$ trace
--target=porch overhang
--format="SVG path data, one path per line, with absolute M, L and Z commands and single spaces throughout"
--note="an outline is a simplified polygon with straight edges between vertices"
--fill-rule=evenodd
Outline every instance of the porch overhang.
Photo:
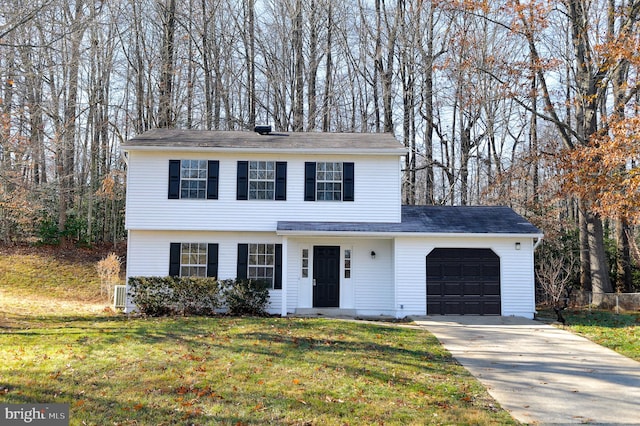
M 541 240 L 545 234 L 520 234 L 498 233 L 479 233 L 457 232 L 404 232 L 392 229 L 386 230 L 356 230 L 357 226 L 348 226 L 357 224 L 342 223 L 294 222 L 278 222 L 276 234 L 281 236 L 296 237 L 348 237 L 371 238 L 386 238 L 390 239 L 398 237 L 417 237 L 426 238 L 430 237 L 473 238 L 533 238 L 537 240 Z
M 276 230 L 277 234 L 283 236 L 339 236 L 391 238 L 400 237 L 469 237 L 528 238 L 540 240 L 544 237 L 542 232 L 508 207 L 502 206 L 479 206 L 475 207 L 465 206 L 402 206 L 401 222 L 340 222 L 300 221 L 278 221 Z
M 397 229 L 397 224 L 375 223 L 345 223 L 315 222 L 287 222 L 278 222 L 277 227 L 276 234 L 280 236 L 305 237 L 349 237 L 372 238 L 383 238 L 390 239 L 398 237 L 443 237 L 460 238 L 464 237 L 469 238 L 524 238 L 543 239 L 543 233 L 534 234 L 528 233 L 480 233 L 458 232 L 432 232 L 404 231 Z

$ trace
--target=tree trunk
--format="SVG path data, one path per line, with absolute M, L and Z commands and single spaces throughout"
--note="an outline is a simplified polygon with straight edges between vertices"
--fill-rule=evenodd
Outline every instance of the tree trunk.
M 174 127 L 173 95 L 174 61 L 174 44 L 176 21 L 175 17 L 176 11 L 176 0 L 166 0 L 169 2 L 163 8 L 163 20 L 162 24 L 163 28 L 161 71 L 159 82 L 159 99 L 158 126 L 162 128 Z
M 332 60 L 332 56 L 333 16 L 333 5 L 331 0 L 328 6 L 327 29 L 326 56 L 325 85 L 323 99 L 323 113 L 322 132 L 328 132 L 330 128 L 330 118 L 331 98 L 333 89 L 332 84 L 332 69 L 333 65 Z M 355 113 L 355 106 L 353 109 L 353 116 Z
M 593 293 L 611 293 L 613 290 L 609 274 L 609 268 L 606 261 L 606 255 L 604 245 L 604 233 L 601 218 L 595 214 L 589 213 L 587 216 L 587 227 L 590 259 L 592 282 L 592 289 Z
M 82 15 L 84 6 L 83 0 L 76 1 L 71 27 L 76 30 L 72 33 L 68 61 L 68 78 L 67 82 L 68 92 L 64 107 L 63 122 L 63 133 L 61 137 L 58 162 L 58 174 L 60 191 L 59 196 L 58 229 L 62 233 L 66 230 L 67 218 L 67 211 L 72 205 L 74 186 L 75 158 L 76 124 L 80 58 L 80 47 L 85 28 Z M 60 242 L 65 245 L 69 242 L 65 234 Z
M 579 200 L 578 205 L 579 231 L 580 263 L 580 283 L 582 291 L 592 291 L 591 265 L 589 256 L 590 250 L 587 223 L 586 210 L 583 202 Z
M 303 51 L 302 6 L 302 0 L 296 0 L 296 7 L 294 20 L 293 37 L 293 49 L 295 58 L 294 71 L 294 97 L 293 120 L 293 131 L 298 132 L 303 131 L 304 103 L 303 69 L 304 65 Z

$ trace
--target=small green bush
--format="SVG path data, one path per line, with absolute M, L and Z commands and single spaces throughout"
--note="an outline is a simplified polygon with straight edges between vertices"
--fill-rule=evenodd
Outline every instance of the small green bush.
M 177 313 L 184 315 L 214 315 L 221 305 L 220 283 L 214 278 L 190 277 L 176 277 L 174 280 L 173 297 Z
M 266 314 L 266 309 L 269 302 L 269 293 L 268 284 L 262 281 L 244 280 L 238 279 L 234 280 L 230 279 L 221 281 L 221 287 L 224 294 L 225 304 L 230 315 L 253 315 L 262 316 Z
M 173 315 L 179 314 L 184 315 L 213 315 L 221 306 L 220 286 L 217 280 L 213 278 L 189 277 L 129 277 L 129 294 L 133 302 L 142 313 L 152 316 Z

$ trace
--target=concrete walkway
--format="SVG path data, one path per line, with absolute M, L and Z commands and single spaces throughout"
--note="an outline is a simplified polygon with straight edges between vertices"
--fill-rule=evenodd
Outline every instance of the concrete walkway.
M 480 380 L 494 398 L 519 421 L 528 424 L 558 424 L 581 423 L 610 424 L 640 424 L 640 363 L 627 358 L 567 331 L 535 321 L 516 317 L 490 317 L 444 316 L 413 318 L 418 325 L 425 327 L 445 346 L 458 361 Z

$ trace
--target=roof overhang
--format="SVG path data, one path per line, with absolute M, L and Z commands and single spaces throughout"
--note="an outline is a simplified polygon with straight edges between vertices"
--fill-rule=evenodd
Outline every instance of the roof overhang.
M 484 233 L 462 232 L 422 232 L 413 230 L 409 227 L 403 230 L 402 223 L 331 223 L 325 222 L 321 223 L 315 222 L 278 222 L 276 234 L 280 236 L 323 237 L 364 237 L 391 238 L 400 237 L 467 238 L 523 238 L 542 239 L 545 234 L 539 233 L 511 233 L 503 232 L 495 233 L 488 232 Z
M 279 230 L 275 233 L 280 236 L 329 237 L 351 237 L 374 238 L 418 237 L 425 238 L 431 237 L 434 238 L 440 238 L 444 237 L 449 238 L 521 238 L 541 239 L 545 236 L 542 234 L 516 234 L 494 233 L 436 233 L 432 232 L 428 233 L 412 232 L 366 232 L 350 231 L 346 232 L 340 231 L 295 231 L 291 230 L 281 231 Z
M 276 154 L 335 155 L 384 155 L 403 156 L 407 155 L 408 150 L 403 148 L 386 149 L 374 148 L 360 148 L 356 149 L 352 148 L 293 148 L 271 147 L 240 147 L 236 148 L 228 147 L 194 146 L 161 146 L 147 145 L 143 146 L 139 145 L 123 145 L 121 148 L 123 152 L 192 152 L 202 153 L 204 152 L 227 153 L 251 153 Z

